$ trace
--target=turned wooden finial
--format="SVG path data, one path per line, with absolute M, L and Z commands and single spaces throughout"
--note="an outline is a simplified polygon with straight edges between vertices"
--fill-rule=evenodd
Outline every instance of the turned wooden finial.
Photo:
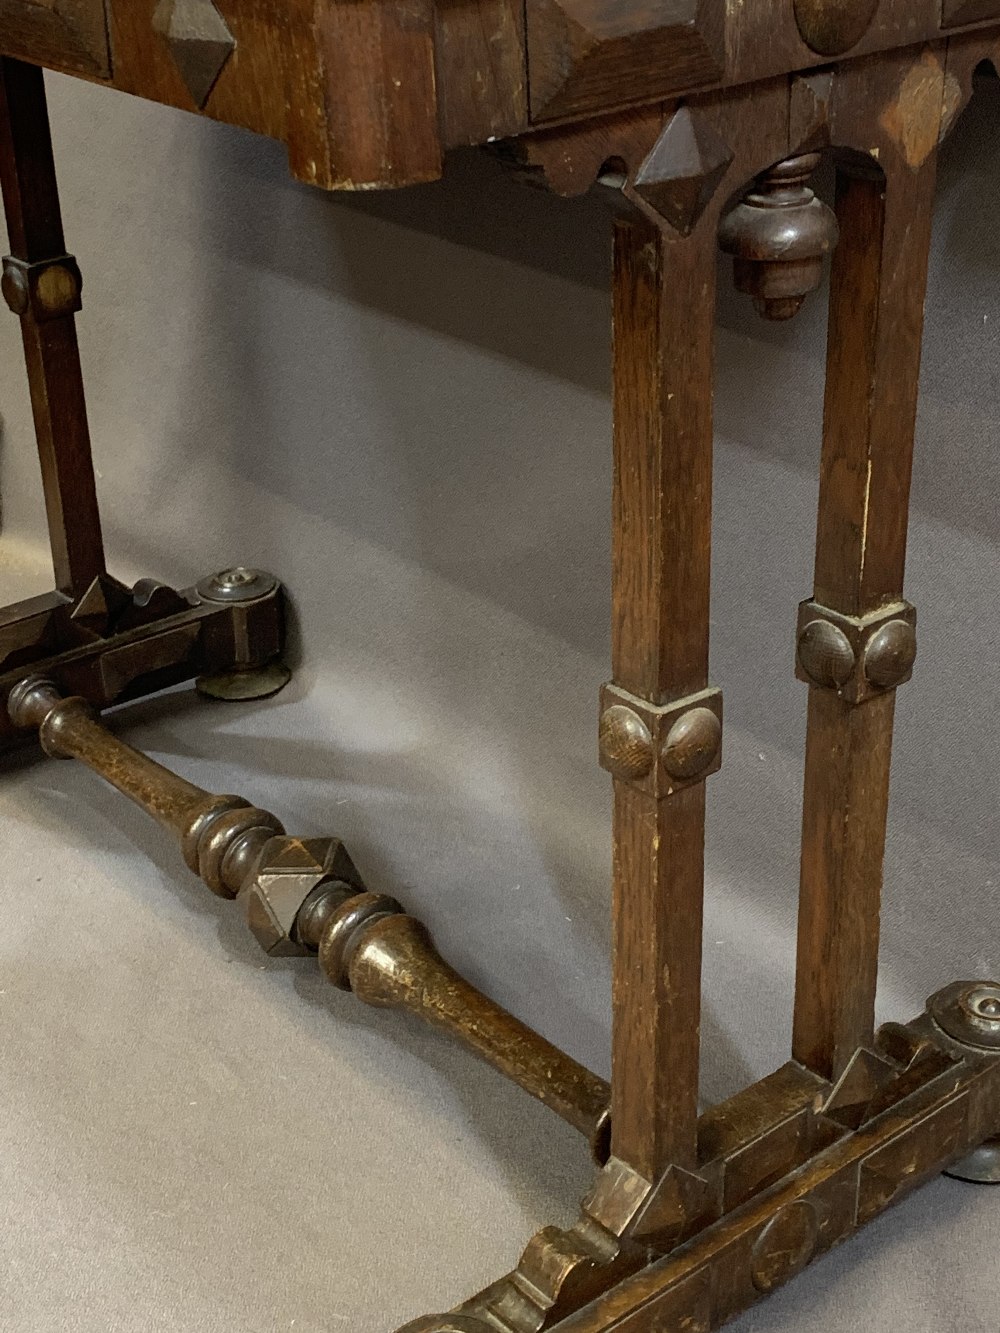
M 820 154 L 812 153 L 786 159 L 761 174 L 743 200 L 723 220 L 719 235 L 720 248 L 734 256 L 734 279 L 737 289 L 753 297 L 760 315 L 771 320 L 786 320 L 797 314 L 808 294 L 820 287 L 825 257 L 836 245 L 839 234 L 835 214 L 815 196 L 807 182 L 820 162 Z

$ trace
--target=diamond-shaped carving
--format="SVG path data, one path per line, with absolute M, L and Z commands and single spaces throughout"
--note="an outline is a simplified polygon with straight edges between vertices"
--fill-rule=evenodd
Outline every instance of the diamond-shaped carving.
M 654 1184 L 647 1180 L 626 1163 L 611 1156 L 583 1204 L 584 1212 L 612 1234 L 642 1243 L 651 1249 L 669 1251 L 694 1224 L 709 1217 L 713 1209 L 713 1188 L 706 1178 L 671 1165 Z
M 822 1109 L 824 1115 L 849 1129 L 856 1130 L 863 1124 L 867 1116 L 869 1106 L 880 1090 L 899 1071 L 891 1063 L 864 1047 L 860 1046 Z
M 264 951 L 274 956 L 288 956 L 309 952 L 294 939 L 294 928 L 297 916 L 309 895 L 321 884 L 336 881 L 352 886 L 360 893 L 364 890 L 363 882 L 343 844 L 335 838 L 302 839 L 280 835 L 267 844 L 255 876 L 247 891 L 248 924 Z
M 683 235 L 689 234 L 709 203 L 733 160 L 733 152 L 729 145 L 701 115 L 685 106 L 679 109 L 666 126 L 635 178 L 634 189 L 644 202 Z
M 944 0 L 942 23 L 943 28 L 1000 17 L 1000 0 Z
M 203 108 L 223 68 L 236 46 L 234 37 L 220 12 L 211 0 L 159 0 L 153 19 L 154 28 L 166 39 L 176 64 L 192 97 L 199 109 Z
M 822 150 L 830 144 L 830 110 L 833 93 L 835 76 L 832 70 L 828 70 L 812 71 L 793 78 L 790 89 L 790 125 L 789 142 L 795 154 Z
M 719 0 L 647 0 L 642 4 L 628 5 L 619 0 L 527 0 L 526 10 L 531 113 L 534 122 L 641 101 L 710 84 L 720 79 L 725 72 L 725 30 L 727 6 Z
M 131 591 L 107 573 L 97 576 L 72 610 L 71 617 L 74 623 L 95 634 L 102 635 L 110 632 L 118 617 L 131 602 Z
M 63 70 L 79 72 L 104 79 L 111 77 L 111 57 L 105 0 L 0 0 L 0 29 L 2 33 L 4 54 Z

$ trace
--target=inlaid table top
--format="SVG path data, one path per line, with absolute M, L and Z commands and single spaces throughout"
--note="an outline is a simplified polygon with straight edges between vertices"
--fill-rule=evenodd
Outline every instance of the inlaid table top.
M 0 0 L 0 52 L 261 132 L 286 143 L 292 171 L 299 179 L 329 188 L 375 188 L 434 179 L 449 148 L 492 141 L 682 96 L 824 66 L 829 60 L 937 39 L 1000 18 L 1000 0 Z

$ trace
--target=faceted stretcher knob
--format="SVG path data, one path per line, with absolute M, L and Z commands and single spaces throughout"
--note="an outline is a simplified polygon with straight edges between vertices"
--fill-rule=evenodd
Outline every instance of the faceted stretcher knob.
M 363 893 L 363 883 L 341 840 L 334 838 L 302 839 L 285 836 L 271 838 L 261 853 L 251 881 L 245 889 L 249 927 L 262 948 L 271 956 L 292 956 L 316 952 L 320 933 L 328 916 L 343 903 Z

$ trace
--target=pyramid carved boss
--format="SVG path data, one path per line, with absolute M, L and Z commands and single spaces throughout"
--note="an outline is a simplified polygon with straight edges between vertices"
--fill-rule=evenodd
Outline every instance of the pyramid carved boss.
M 727 7 L 733 22 L 739 22 L 738 6 L 727 6 L 724 0 L 646 0 L 641 4 L 626 4 L 619 0 L 526 0 L 527 43 L 531 76 L 531 119 L 542 121 L 709 86 L 725 78 Z M 880 0 L 793 0 L 795 19 L 803 42 L 820 56 L 840 55 L 857 45 L 869 31 Z M 1000 0 L 945 0 L 945 6 L 963 11 L 962 21 L 974 21 L 987 8 L 993 16 Z
M 153 25 L 166 41 L 180 73 L 197 107 L 203 108 L 221 72 L 236 46 L 236 41 L 225 20 L 212 0 L 159 0 L 154 14 Z
M 527 0 L 526 13 L 529 63 L 531 71 L 531 110 L 534 121 L 568 116 L 714 82 L 724 76 L 726 6 L 718 0 L 655 0 L 639 5 L 622 4 L 620 0 Z

